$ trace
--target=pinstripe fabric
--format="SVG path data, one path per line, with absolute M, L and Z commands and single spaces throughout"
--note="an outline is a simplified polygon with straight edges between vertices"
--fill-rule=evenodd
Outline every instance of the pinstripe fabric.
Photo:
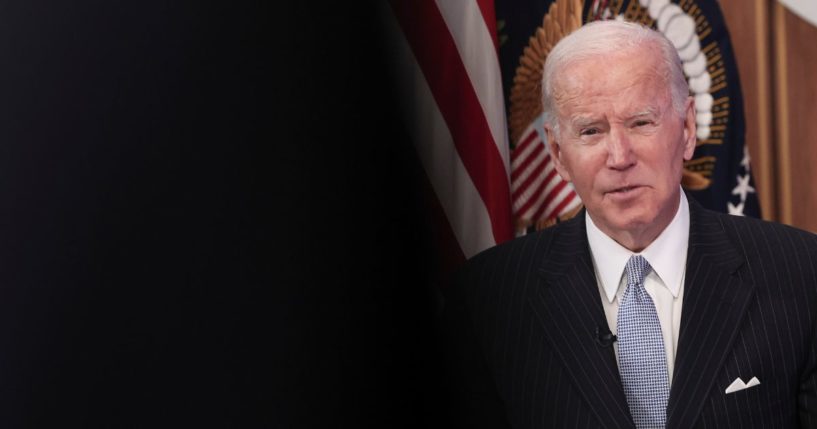
M 784 427 L 817 427 L 817 237 L 789 227 L 708 212 L 690 200 L 691 227 L 683 309 L 674 374 L 667 412 L 667 428 Z M 449 304 L 460 302 L 468 331 L 479 351 L 460 355 L 479 357 L 493 395 L 471 395 L 460 390 L 461 400 L 495 398 L 469 407 L 480 412 L 497 406 L 513 428 L 633 428 L 612 348 L 598 344 L 596 331 L 606 325 L 586 237 L 583 215 L 555 227 L 500 245 L 473 258 L 462 272 L 456 287 L 450 289 Z M 738 376 L 745 381 L 757 376 L 761 385 L 730 394 L 723 392 Z

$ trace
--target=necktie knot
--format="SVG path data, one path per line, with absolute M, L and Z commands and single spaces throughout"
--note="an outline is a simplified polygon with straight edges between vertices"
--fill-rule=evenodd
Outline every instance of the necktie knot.
M 641 255 L 632 255 L 628 261 L 625 269 L 627 276 L 627 281 L 628 285 L 636 285 L 643 284 L 644 279 L 651 269 L 649 262 Z

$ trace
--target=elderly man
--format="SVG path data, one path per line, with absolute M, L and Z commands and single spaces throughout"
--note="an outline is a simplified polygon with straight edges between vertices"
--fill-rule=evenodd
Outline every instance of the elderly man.
M 655 31 L 633 24 L 608 20 L 587 25 L 563 39 L 548 56 L 543 75 L 543 100 L 548 144 L 559 175 L 573 184 L 587 210 L 569 221 L 485 251 L 469 262 L 450 291 L 447 314 L 452 341 L 460 342 L 450 371 L 462 378 L 455 393 L 467 426 L 561 428 L 817 427 L 817 237 L 782 225 L 710 212 L 686 197 L 680 186 L 683 162 L 692 156 L 696 142 L 695 113 L 677 53 L 671 43 Z

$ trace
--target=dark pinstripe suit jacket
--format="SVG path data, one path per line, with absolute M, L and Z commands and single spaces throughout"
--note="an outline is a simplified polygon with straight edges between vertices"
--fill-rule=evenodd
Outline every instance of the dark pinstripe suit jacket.
M 607 326 L 586 237 L 584 213 L 572 220 L 488 250 L 473 258 L 462 272 L 447 301 L 450 340 L 458 343 L 451 357 L 455 389 L 457 421 L 471 427 L 495 427 L 508 424 L 518 428 L 633 428 L 612 348 L 598 344 L 597 328 Z M 668 408 L 667 428 L 715 427 L 817 427 L 817 245 L 817 236 L 785 226 L 710 212 L 690 200 L 691 222 L 683 307 L 675 366 Z M 738 376 L 746 382 L 757 376 L 761 385 L 726 395 L 725 390 Z

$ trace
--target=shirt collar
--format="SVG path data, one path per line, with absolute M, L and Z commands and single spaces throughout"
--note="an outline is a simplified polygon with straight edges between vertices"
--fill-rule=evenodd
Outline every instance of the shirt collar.
M 684 276 L 688 246 L 690 220 L 689 215 L 689 206 L 685 194 L 681 190 L 679 207 L 672 221 L 651 244 L 640 253 L 649 262 L 655 273 L 670 291 L 674 298 L 678 296 Z M 626 264 L 633 252 L 620 245 L 597 227 L 588 213 L 585 217 L 588 240 L 598 278 L 603 288 L 608 301 L 612 303 L 620 284 Z

